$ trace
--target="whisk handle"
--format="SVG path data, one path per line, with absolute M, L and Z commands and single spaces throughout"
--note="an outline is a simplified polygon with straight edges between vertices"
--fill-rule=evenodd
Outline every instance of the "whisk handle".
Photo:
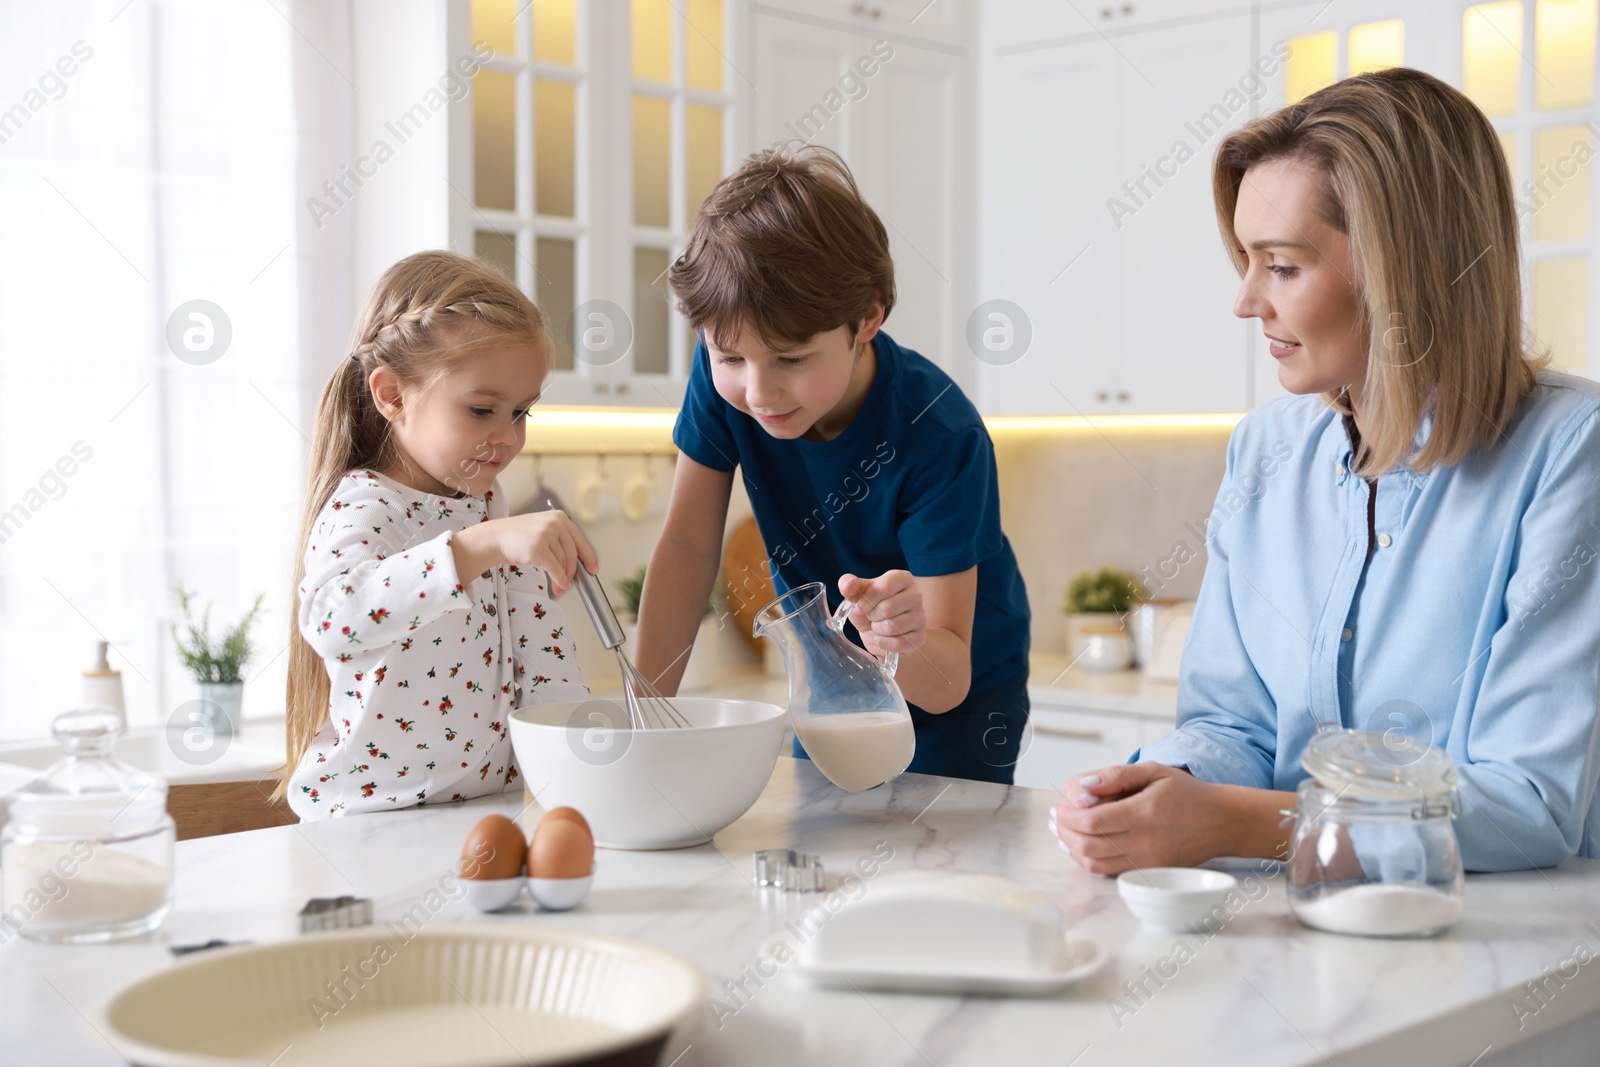
M 597 577 L 591 573 L 580 563 L 576 570 L 576 583 L 580 597 L 602 642 L 604 649 L 613 650 L 624 644 L 625 635 L 604 590 Z
M 842 602 L 830 620 L 830 626 L 837 632 L 842 633 L 844 624 L 849 613 L 854 608 L 854 602 L 846 600 Z M 891 678 L 896 674 L 898 663 L 898 652 L 888 652 L 880 662 L 882 667 Z

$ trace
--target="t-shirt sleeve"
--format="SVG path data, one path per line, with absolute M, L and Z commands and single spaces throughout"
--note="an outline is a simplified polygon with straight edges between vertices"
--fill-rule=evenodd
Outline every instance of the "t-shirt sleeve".
M 1001 549 L 1003 541 L 1000 519 L 997 472 L 992 443 L 981 425 L 962 430 L 936 447 L 919 446 L 919 464 L 907 477 L 901 487 L 899 541 L 910 570 L 918 576 L 934 576 L 964 572 Z
M 731 472 L 737 465 L 737 448 L 727 421 L 732 409 L 716 391 L 711 379 L 709 353 L 702 337 L 696 347 L 684 400 L 674 427 L 673 442 L 679 450 L 697 463 L 716 470 Z

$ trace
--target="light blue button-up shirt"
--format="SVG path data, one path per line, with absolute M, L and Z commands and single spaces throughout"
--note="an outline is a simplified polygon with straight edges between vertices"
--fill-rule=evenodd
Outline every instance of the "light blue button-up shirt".
M 1492 871 L 1552 865 L 1572 855 L 1600 856 L 1600 713 L 1600 384 L 1546 371 L 1498 445 L 1422 475 L 1399 469 L 1377 479 L 1369 548 L 1369 485 L 1350 471 L 1351 443 L 1343 421 L 1318 395 L 1278 399 L 1248 414 L 1230 438 L 1226 475 L 1207 526 L 1208 565 L 1181 662 L 1177 728 L 1133 757 L 1186 767 L 1201 780 L 1291 791 L 1306 776 L 1300 758 L 1320 722 L 1379 732 L 1397 730 L 1447 750 L 1457 769 L 1463 811 L 1455 826 L 1467 870 Z

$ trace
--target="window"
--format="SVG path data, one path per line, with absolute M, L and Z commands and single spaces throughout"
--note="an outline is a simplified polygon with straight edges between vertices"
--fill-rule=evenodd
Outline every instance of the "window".
M 291 571 L 304 480 L 303 459 L 317 393 L 346 336 L 350 312 L 323 282 L 348 275 L 345 199 L 334 183 L 348 179 L 349 146 L 332 129 L 345 81 L 316 47 L 348 67 L 333 46 L 333 8 L 301 6 L 296 28 L 267 5 L 172 5 L 156 2 L 119 8 L 72 4 L 43 6 L 0 33 L 0 67 L 14 74 L 0 127 L 0 190 L 10 206 L 0 247 L 0 697 L 0 737 L 43 737 L 55 715 L 75 705 L 98 639 L 112 643 L 111 665 L 122 673 L 130 726 L 165 724 L 197 694 L 167 635 L 178 580 L 215 605 L 214 626 L 238 620 L 258 592 L 268 595 L 255 631 L 244 695 L 247 716 L 281 713 Z

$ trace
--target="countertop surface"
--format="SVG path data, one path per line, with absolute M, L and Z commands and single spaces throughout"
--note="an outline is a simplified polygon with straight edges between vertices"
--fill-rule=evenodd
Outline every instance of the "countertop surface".
M 539 914 L 526 901 L 504 914 L 480 915 L 446 895 L 429 923 L 547 924 L 639 938 L 684 954 L 708 972 L 713 995 L 681 1066 L 822 1064 L 1125 1065 L 1187 1062 L 1270 1064 L 1488 1064 L 1520 1040 L 1600 1011 L 1600 969 L 1573 962 L 1578 945 L 1600 955 L 1600 862 L 1574 861 L 1550 871 L 1469 877 L 1464 918 L 1450 934 L 1422 942 L 1348 938 L 1302 929 L 1288 913 L 1281 876 L 1267 878 L 1214 937 L 1145 932 L 1120 903 L 1114 882 L 1079 871 L 1045 831 L 1051 793 L 910 774 L 864 794 L 845 795 L 805 762 L 782 758 L 757 805 L 708 845 L 667 853 L 600 852 L 593 892 L 575 912 Z M 177 847 L 177 904 L 160 933 L 116 946 L 62 948 L 11 938 L 0 950 L 0 1063 L 97 1065 L 124 1062 L 90 1022 L 96 1005 L 129 978 L 170 964 L 168 946 L 217 939 L 268 941 L 296 936 L 298 910 L 310 896 L 371 896 L 379 926 L 440 895 L 470 824 L 493 810 L 532 820 L 520 795 L 181 842 Z M 1098 939 L 1114 957 L 1105 970 L 1064 993 L 1038 999 L 973 998 L 815 990 L 764 960 L 786 925 L 827 898 L 754 888 L 751 853 L 779 845 L 819 852 L 834 876 L 884 848 L 894 851 L 882 873 L 915 868 L 989 872 L 1043 891 L 1076 930 Z M 1541 1002 L 1522 984 L 1555 972 L 1564 978 Z M 772 975 L 734 995 L 723 984 L 760 971 Z
M 1151 680 L 1135 669 L 1099 673 L 1076 666 L 1064 655 L 1037 653 L 1030 655 L 1029 695 L 1035 711 L 1065 708 L 1135 716 L 1172 723 L 1176 718 L 1177 683 Z M 710 687 L 700 691 L 706 695 L 758 700 L 787 705 L 786 679 L 766 674 L 759 666 L 718 670 Z M 596 695 L 620 693 L 619 687 L 595 686 Z

